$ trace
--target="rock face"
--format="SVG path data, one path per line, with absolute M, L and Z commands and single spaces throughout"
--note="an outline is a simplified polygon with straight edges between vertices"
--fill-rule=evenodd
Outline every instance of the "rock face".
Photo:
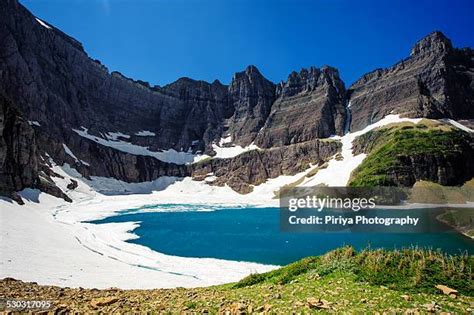
M 34 187 L 38 185 L 39 181 L 39 171 L 38 162 L 39 158 L 37 150 L 36 140 L 33 128 L 20 116 L 18 112 L 8 100 L 4 97 L 0 95 L 0 191 L 5 193 L 20 190 L 29 187 Z
M 21 198 L 14 192 L 28 188 L 35 188 L 55 196 L 63 198 L 67 201 L 72 201 L 54 184 L 49 175 L 54 175 L 47 167 L 44 157 L 40 155 L 34 130 L 30 123 L 23 118 L 13 105 L 11 101 L 4 96 L 0 94 L 0 195 L 7 195 L 22 204 Z
M 217 81 L 210 83 L 183 78 L 163 87 L 156 86 L 152 87 L 146 82 L 128 79 L 119 72 L 110 72 L 99 61 L 90 59 L 81 44 L 54 27 L 37 19 L 15 0 L 8 0 L 0 2 L 0 36 L 2 43 L 0 54 L 0 89 L 7 97 L 16 101 L 15 107 L 26 119 L 37 122 L 34 129 L 35 136 L 42 153 L 48 153 L 56 163 L 69 163 L 85 176 L 91 175 L 112 177 L 129 182 L 152 180 L 160 176 L 189 176 L 189 167 L 162 162 L 153 158 L 121 152 L 98 144 L 77 134 L 73 129 L 88 128 L 88 133 L 104 140 L 109 132 L 119 132 L 128 137 L 119 139 L 154 151 L 169 150 L 212 153 L 212 143 L 218 142 L 221 137 L 230 135 L 233 143 L 245 146 L 257 140 L 265 148 L 314 140 L 319 137 L 340 132 L 341 117 L 335 114 L 343 103 L 344 87 L 335 70 L 330 68 L 302 70 L 300 74 L 290 76 L 288 82 L 277 86 L 263 77 L 256 67 L 250 66 L 244 71 L 235 74 L 229 87 Z M 289 128 L 286 134 L 281 133 L 279 124 L 290 123 L 283 118 L 288 110 L 292 110 L 291 119 L 302 121 L 300 125 Z M 78 158 L 74 158 L 66 151 L 64 144 Z M 137 136 L 142 131 L 147 131 L 148 136 Z M 300 102 L 299 107 L 292 109 L 292 105 Z
M 230 159 L 213 159 L 192 165 L 192 175 L 194 178 L 203 179 L 209 174 L 213 174 L 216 178 L 211 184 L 221 186 L 226 184 L 235 190 L 242 193 L 247 193 L 252 191 L 252 185 L 258 185 L 270 178 L 275 178 L 282 175 L 294 175 L 309 168 L 309 164 L 316 165 L 322 164 L 328 160 L 338 152 L 340 148 L 340 143 L 336 141 L 330 141 L 314 140 L 302 143 L 268 149 L 249 151 Z
M 164 121 L 171 122 L 166 124 L 166 129 L 161 128 L 159 132 L 159 138 L 166 137 L 177 140 L 168 146 L 179 150 L 183 149 L 186 150 L 191 147 L 195 150 L 199 150 L 205 148 L 209 149 L 209 144 L 221 136 L 223 130 L 222 121 L 230 117 L 233 112 L 233 107 L 229 104 L 228 99 L 227 86 L 223 85 L 217 80 L 210 84 L 203 81 L 197 81 L 187 78 L 183 78 L 162 88 L 161 92 L 171 97 L 172 101 L 163 103 L 164 108 L 161 111 L 161 121 L 157 125 L 162 126 Z M 159 142 L 155 149 L 164 148 Z M 176 106 L 175 100 L 178 100 L 180 106 Z
M 473 89 L 474 61 L 472 49 L 455 49 L 443 34 L 436 32 L 418 42 L 413 49 L 410 57 L 388 69 L 375 71 L 363 76 L 347 92 L 336 68 L 327 66 L 292 72 L 286 82 L 275 84 L 267 80 L 254 65 L 235 74 L 229 86 L 216 81 L 212 83 L 183 78 L 163 87 L 128 78 L 118 72 L 111 72 L 98 61 L 90 58 L 80 43 L 46 22 L 38 20 L 16 0 L 2 0 L 0 4 L 0 88 L 3 112 L 0 160 L 2 164 L 0 190 L 5 194 L 28 187 L 35 187 L 65 197 L 54 187 L 46 156 L 58 164 L 69 163 L 84 176 L 98 176 L 111 177 L 128 182 L 150 181 L 162 176 L 204 176 L 208 170 L 217 174 L 216 186 L 228 183 L 238 191 L 244 192 L 269 178 L 300 172 L 310 164 L 326 160 L 337 151 L 337 146 L 318 140 L 333 135 L 341 135 L 349 129 L 358 130 L 390 113 L 421 117 L 465 119 L 474 118 L 474 94 Z M 126 145 L 151 151 L 172 150 L 213 155 L 213 145 L 225 137 L 228 146 L 256 144 L 260 149 L 229 159 L 215 159 L 199 165 L 181 165 L 138 154 L 125 153 L 99 143 L 107 140 L 111 134 Z M 73 131 L 87 129 L 92 140 Z M 352 115 L 347 115 L 349 102 Z
M 234 113 L 229 123 L 229 133 L 232 139 L 234 139 L 234 143 L 246 146 L 253 142 L 258 133 L 265 123 L 270 113 L 275 97 L 276 92 L 275 85 L 271 82 L 264 78 L 255 66 L 249 66 L 244 72 L 240 72 L 235 74 L 229 88 L 230 100 L 234 109 Z
M 337 134 L 342 134 L 345 116 L 345 91 L 344 84 L 340 78 L 337 70 L 327 66 L 320 69 L 315 68 L 303 69 L 300 73 L 294 72 L 289 76 L 287 81 L 278 85 L 276 93 L 277 99 L 273 105 L 269 116 L 263 128 L 259 133 L 256 140 L 256 144 L 265 148 L 298 143 L 318 138 L 325 138 Z
M 450 41 L 440 32 L 433 32 L 415 44 L 408 58 L 387 69 L 378 69 L 365 75 L 352 85 L 349 90 L 352 118 L 350 126 L 351 131 L 357 131 L 391 113 L 409 117 L 443 118 L 464 119 L 474 118 L 474 53 L 472 49 L 454 49 Z

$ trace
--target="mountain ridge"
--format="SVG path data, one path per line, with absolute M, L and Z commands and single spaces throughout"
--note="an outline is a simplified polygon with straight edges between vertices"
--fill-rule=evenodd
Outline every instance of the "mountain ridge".
M 474 119 L 474 94 L 473 90 L 474 55 L 471 49 L 456 49 L 441 32 L 433 32 L 415 44 L 409 57 L 389 68 L 375 70 L 364 75 L 347 89 L 336 68 L 326 66 L 290 72 L 286 81 L 274 83 L 264 77 L 254 64 L 234 74 L 229 86 L 215 80 L 211 83 L 184 77 L 164 86 L 152 86 L 147 82 L 126 77 L 118 71 L 111 71 L 99 61 L 91 58 L 80 43 L 53 26 L 41 22 L 16 0 L 5 0 L 0 5 L 0 36 L 3 48 L 0 52 L 0 91 L 3 103 L 8 102 L 16 109 L 18 117 L 35 123 L 19 133 L 27 136 L 33 128 L 41 166 L 36 181 L 46 176 L 47 160 L 51 159 L 59 165 L 66 163 L 73 165 L 84 177 L 95 176 L 111 177 L 128 182 L 150 181 L 162 176 L 202 176 L 202 166 L 158 159 L 157 153 L 192 157 L 201 154 L 216 156 L 216 147 L 232 148 L 256 146 L 262 154 L 233 155 L 230 161 L 211 163 L 223 167 L 219 172 L 228 171 L 234 187 L 247 187 L 281 175 L 293 175 L 315 163 L 322 164 L 336 154 L 337 146 L 319 140 L 361 129 L 389 114 L 412 117 Z M 22 164 L 6 153 L 4 157 L 0 174 L 9 178 L 19 172 Z M 0 185 L 0 190 L 5 194 L 28 187 L 38 187 L 30 181 L 14 186 L 9 179 Z M 271 168 L 241 169 L 248 157 L 251 165 L 256 165 L 264 156 Z M 285 151 L 297 153 L 304 147 L 312 156 L 276 154 Z M 283 157 L 294 160 L 291 167 L 282 167 L 278 162 Z M 228 165 L 240 166 L 237 173 L 231 171 Z M 76 130 L 88 130 L 86 137 Z M 65 150 L 65 146 L 73 153 L 74 157 Z M 146 155 L 136 151 L 148 150 Z M 0 150 L 9 151 L 4 145 Z

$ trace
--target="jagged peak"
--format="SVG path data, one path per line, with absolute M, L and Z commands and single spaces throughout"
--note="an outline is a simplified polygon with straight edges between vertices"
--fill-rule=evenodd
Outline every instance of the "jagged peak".
M 453 49 L 453 47 L 450 39 L 445 36 L 441 31 L 434 31 L 423 38 L 416 43 L 412 49 L 410 55 L 413 56 L 419 55 L 427 53 L 437 52 L 441 53 L 444 52 L 448 52 Z
M 216 86 L 226 86 L 219 81 L 221 80 L 216 79 L 211 83 L 211 85 Z
M 260 72 L 256 66 L 254 65 L 250 65 L 246 67 L 245 72 L 248 76 L 255 75 L 262 76 Z
M 320 68 L 313 66 L 308 67 L 310 68 L 301 68 L 300 72 L 294 71 L 291 72 L 288 77 L 288 81 L 290 81 L 296 79 L 302 79 L 304 80 L 308 78 L 318 78 L 322 73 L 324 77 L 325 76 L 327 75 L 332 76 L 339 77 L 339 72 L 337 68 L 328 65 L 324 65 Z M 281 83 L 285 83 L 284 81 Z
M 233 76 L 232 81 L 229 86 L 232 87 L 232 86 L 236 86 L 242 84 L 247 84 L 249 83 L 253 85 L 257 84 L 257 85 L 261 84 L 268 85 L 274 85 L 274 83 L 265 78 L 257 68 L 257 67 L 253 65 L 248 65 L 244 71 L 236 72 Z
M 335 67 L 328 65 L 324 65 L 321 67 L 321 71 L 325 73 L 336 75 L 338 78 L 339 76 L 339 70 Z
M 250 65 L 246 67 L 244 71 L 236 72 L 233 77 L 232 81 L 240 80 L 244 78 L 252 79 L 254 78 L 258 78 L 265 79 L 263 75 L 260 72 L 257 67 L 253 65 Z
M 325 65 L 320 68 L 311 65 L 309 68 L 302 68 L 299 72 L 293 71 L 290 73 L 286 81 L 281 81 L 277 87 L 277 96 L 291 96 L 304 91 L 312 91 L 317 87 L 325 84 L 334 85 L 337 91 L 345 91 L 345 86 L 339 76 L 339 71 L 334 67 Z

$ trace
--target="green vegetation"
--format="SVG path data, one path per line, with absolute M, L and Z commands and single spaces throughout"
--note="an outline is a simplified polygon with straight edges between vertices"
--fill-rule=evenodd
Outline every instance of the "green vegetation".
M 392 186 L 397 185 L 394 178 L 406 176 L 406 170 L 403 165 L 402 160 L 410 157 L 431 154 L 440 156 L 447 160 L 455 158 L 461 152 L 468 152 L 472 151 L 469 144 L 472 140 L 470 135 L 465 132 L 447 126 L 442 124 L 425 120 L 417 124 L 409 123 L 397 124 L 378 129 L 373 130 L 357 138 L 355 142 L 355 147 L 365 147 L 365 151 L 368 155 L 361 164 L 351 175 L 350 186 L 364 187 L 385 186 Z
M 307 314 L 319 312 L 362 314 L 367 312 L 392 314 L 399 313 L 422 314 L 430 312 L 469 313 L 474 312 L 474 284 L 473 275 L 474 257 L 466 255 L 448 256 L 437 251 L 417 249 L 405 249 L 396 251 L 376 250 L 365 250 L 357 252 L 351 247 L 343 247 L 321 256 L 309 257 L 267 273 L 251 275 L 236 283 L 210 287 L 189 289 L 181 288 L 172 289 L 138 290 L 63 288 L 44 286 L 12 280 L 0 280 L 0 293 L 4 296 L 12 296 L 26 300 L 50 300 L 54 306 L 52 313 L 118 313 L 203 314 Z M 436 285 L 444 285 L 460 292 L 457 296 L 447 295 L 435 288 Z
M 418 248 L 389 251 L 381 249 L 373 250 L 364 250 L 358 253 L 351 247 L 346 247 L 329 252 L 323 256 L 306 258 L 271 272 L 262 274 L 250 275 L 233 286 L 239 288 L 266 282 L 276 284 L 285 284 L 289 283 L 301 274 L 317 274 L 319 278 L 335 273 L 343 272 L 353 274 L 356 281 L 364 282 L 374 285 L 382 285 L 392 289 L 406 292 L 425 293 L 436 293 L 435 285 L 442 284 L 456 288 L 459 292 L 474 297 L 474 281 L 473 277 L 474 257 L 464 254 L 453 256 L 449 256 L 438 251 L 418 249 Z
M 457 230 L 465 235 L 469 237 L 474 238 L 474 209 L 470 208 L 466 209 L 461 209 L 449 209 L 444 213 L 438 216 L 438 220 L 444 222 Z

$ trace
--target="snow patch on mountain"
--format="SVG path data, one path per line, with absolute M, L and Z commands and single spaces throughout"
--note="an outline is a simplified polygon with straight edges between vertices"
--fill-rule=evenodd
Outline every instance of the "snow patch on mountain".
M 330 186 L 346 186 L 350 178 L 351 173 L 356 167 L 360 165 L 365 158 L 367 154 L 361 154 L 354 156 L 352 150 L 354 140 L 359 136 L 364 134 L 369 131 L 379 127 L 394 123 L 409 122 L 417 123 L 423 119 L 400 118 L 400 115 L 388 115 L 379 121 L 368 126 L 362 130 L 356 132 L 348 133 L 343 136 L 335 136 L 331 138 L 341 141 L 342 145 L 341 153 L 342 159 L 337 161 L 335 157 L 328 162 L 327 168 L 319 170 L 315 175 L 306 181 L 305 181 L 299 186 L 313 186 L 323 184 Z
M 186 152 L 172 149 L 161 151 L 152 151 L 147 147 L 136 145 L 122 140 L 119 138 L 129 138 L 130 136 L 119 132 L 107 133 L 106 139 L 89 134 L 87 128 L 81 126 L 81 130 L 75 129 L 71 129 L 82 137 L 93 141 L 97 143 L 129 154 L 153 157 L 164 162 L 178 164 L 189 164 L 200 160 L 207 157 L 199 154 L 194 154 L 190 151 Z
M 115 141 L 119 140 L 119 138 L 122 138 L 129 139 L 130 137 L 131 136 L 120 132 L 106 132 L 105 135 L 107 139 Z
M 63 144 L 63 148 L 66 154 L 73 158 L 78 164 L 79 162 L 79 160 L 73 153 L 66 144 Z
M 232 142 L 232 138 L 229 134 L 229 136 L 221 138 L 219 141 L 219 146 L 224 146 L 222 145 L 230 143 Z
M 35 18 L 38 23 L 42 26 L 48 29 L 51 29 L 51 27 L 44 22 L 38 18 Z
M 39 122 L 37 121 L 33 121 L 29 120 L 28 123 L 30 126 L 35 126 L 39 127 L 41 126 Z
M 141 131 L 138 132 L 134 134 L 137 136 L 155 136 L 157 135 L 153 132 L 145 130 Z
M 213 150 L 217 153 L 214 157 L 215 158 L 231 158 L 252 150 L 256 150 L 260 149 L 258 146 L 253 143 L 245 147 L 239 146 L 241 145 L 223 146 L 224 145 L 232 142 L 231 136 L 227 136 L 229 137 L 221 138 L 218 142 L 218 144 L 214 143 L 212 145 Z
M 66 154 L 73 158 L 77 164 L 78 163 L 83 164 L 83 165 L 90 166 L 90 164 L 82 160 L 78 159 L 66 144 L 63 144 L 63 148 Z
M 440 119 L 440 121 L 447 123 L 448 123 L 459 129 L 473 134 L 474 130 L 469 128 L 454 120 L 446 118 L 447 119 Z

